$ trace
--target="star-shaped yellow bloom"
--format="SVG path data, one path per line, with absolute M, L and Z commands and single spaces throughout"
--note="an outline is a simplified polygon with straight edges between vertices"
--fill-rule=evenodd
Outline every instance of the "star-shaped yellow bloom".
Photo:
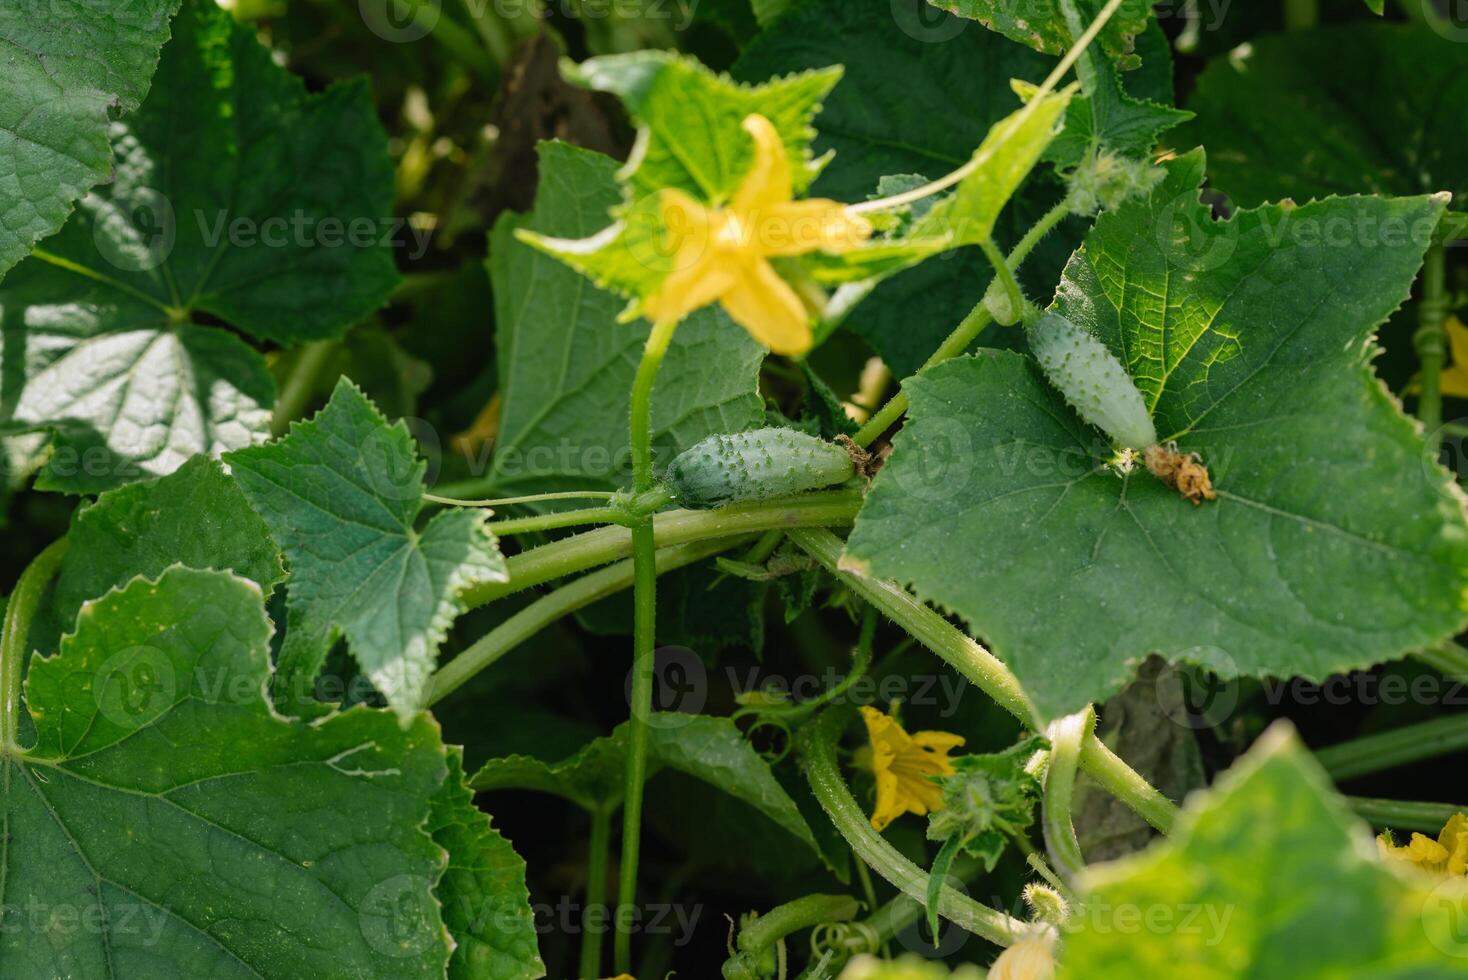
M 1455 316 L 1450 316 L 1445 323 L 1445 330 L 1452 362 L 1442 370 L 1440 380 L 1441 393 L 1448 396 L 1468 398 L 1468 328 Z
M 1464 876 L 1468 871 L 1468 816 L 1460 812 L 1451 817 L 1435 840 L 1416 832 L 1406 845 L 1396 845 L 1386 833 L 1377 838 L 1379 847 L 1384 855 L 1414 864 L 1427 871 L 1448 876 Z
M 743 119 L 742 127 L 754 139 L 754 164 L 726 207 L 709 209 L 677 189 L 662 189 L 657 206 L 661 225 L 668 231 L 672 270 L 653 295 L 645 298 L 640 312 L 654 322 L 677 320 L 712 302 L 719 302 L 731 318 L 776 353 L 798 355 L 810 349 L 810 316 L 795 290 L 777 272 L 768 259 L 817 251 L 837 252 L 857 246 L 872 233 L 870 224 L 838 202 L 825 199 L 794 200 L 789 159 L 775 126 L 762 115 L 752 114 Z
M 871 744 L 871 765 L 876 778 L 876 805 L 871 818 L 872 827 L 881 832 L 895 818 L 909 812 L 920 816 L 942 807 L 940 787 L 930 777 L 953 774 L 953 768 L 947 754 L 964 743 L 964 737 L 934 730 L 908 734 L 895 719 L 873 708 L 864 706 L 861 710 Z

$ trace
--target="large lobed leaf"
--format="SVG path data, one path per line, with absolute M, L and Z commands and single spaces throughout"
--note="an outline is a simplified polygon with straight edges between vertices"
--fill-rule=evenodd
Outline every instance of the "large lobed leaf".
M 1383 865 L 1366 827 L 1350 813 L 1319 766 L 1287 728 L 1267 731 L 1246 757 L 1188 804 L 1170 837 L 1139 855 L 1091 869 L 1082 882 L 1083 906 L 1065 940 L 1061 977 L 1091 980 L 1129 980 L 1141 976 L 1182 976 L 1204 980 L 1319 980 L 1338 977 L 1439 978 L 1468 976 L 1468 939 L 1461 925 L 1468 908 L 1468 884 Z
M 33 748 L 5 750 L 1 797 L 8 845 L 3 854 L 5 893 L 37 910 L 0 934 L 0 972 L 15 980 L 47 980 L 59 976 L 152 980 L 164 976 L 296 980 L 336 977 L 443 978 L 450 947 L 432 892 L 443 868 L 443 853 L 421 829 L 446 770 L 435 727 L 425 716 L 402 728 L 387 714 L 360 707 L 311 724 L 282 720 L 267 704 L 269 622 L 257 586 L 227 573 L 173 567 L 155 582 L 140 579 L 87 605 L 57 656 L 31 662 L 26 696 L 37 734 Z
M 1188 104 L 1198 117 L 1179 137 L 1209 147 L 1212 182 L 1242 206 L 1288 197 L 1301 201 L 1336 194 L 1362 193 L 1409 194 L 1451 190 L 1457 209 L 1468 203 L 1468 164 L 1458 135 L 1468 129 L 1468 49 L 1425 28 L 1388 24 L 1356 24 L 1261 38 L 1207 66 Z
M 912 412 L 856 523 L 844 561 L 854 569 L 911 583 L 919 594 L 956 612 L 1012 666 L 1043 716 L 1057 717 L 1115 692 L 1148 653 L 1199 663 L 1226 675 L 1322 676 L 1388 659 L 1452 634 L 1464 621 L 1468 542 L 1461 495 L 1424 449 L 1416 428 L 1370 372 L 1371 333 L 1406 298 L 1442 205 L 1438 199 L 1342 198 L 1301 207 L 1264 207 L 1215 224 L 1196 197 L 1204 160 L 1198 152 L 1174 161 L 1152 198 L 1103 215 L 1066 270 L 1055 308 L 1103 341 L 1130 371 L 1163 438 L 1204 456 L 1220 499 L 1195 508 L 1139 467 L 1118 476 L 1107 439 L 1081 421 L 1028 358 L 995 350 L 928 369 L 911 383 Z
M 435 516 L 420 530 L 414 525 L 422 506 L 424 465 L 404 424 L 389 425 L 354 384 L 343 378 L 326 407 L 311 420 L 294 425 L 289 435 L 276 443 L 237 451 L 226 458 L 245 495 L 270 527 L 290 563 L 289 626 L 281 659 L 282 700 L 304 702 L 334 640 L 344 634 L 349 648 L 375 686 L 407 723 L 424 703 L 438 649 L 453 618 L 461 611 L 460 592 L 469 585 L 507 580 L 506 566 L 493 535 L 485 528 L 486 512 L 454 507 Z
M 0 50 L 4 51 L 4 71 L 0 75 L 0 278 L 40 240 L 60 228 L 79 198 L 111 173 L 112 147 L 108 137 L 112 114 L 133 111 L 145 95 L 179 0 L 141 0 L 120 4 L 99 4 L 76 0 L 60 0 L 50 3 L 10 3 L 0 6 Z
M 111 131 L 118 162 L 115 182 L 89 196 L 63 230 L 11 273 L 0 290 L 0 321 L 5 343 L 0 408 L 12 428 L 54 430 L 55 454 L 39 477 L 39 486 L 73 492 L 96 492 L 136 478 L 169 473 L 195 452 L 217 454 L 265 439 L 276 391 L 261 356 L 235 334 L 200 322 L 205 314 L 263 340 L 285 343 L 333 336 L 380 304 L 398 281 L 391 252 L 393 177 L 385 139 L 365 83 L 346 83 L 308 97 L 301 82 L 278 67 L 249 30 L 208 0 L 187 0 L 177 17 L 151 92 L 139 109 Z

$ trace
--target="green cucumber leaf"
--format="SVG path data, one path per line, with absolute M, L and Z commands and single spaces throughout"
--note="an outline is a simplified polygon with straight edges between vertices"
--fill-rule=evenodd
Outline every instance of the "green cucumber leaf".
M 569 82 L 618 95 L 640 129 L 638 143 L 624 173 L 629 204 L 666 188 L 678 188 L 702 203 L 718 205 L 727 202 L 753 165 L 753 142 L 740 125 L 747 114 L 758 113 L 769 119 L 779 133 L 789 158 L 794 189 L 798 196 L 820 172 L 823 161 L 811 157 L 810 144 L 815 135 L 811 122 L 825 96 L 841 76 L 840 66 L 799 73 L 748 86 L 713 72 L 691 57 L 660 51 L 643 51 L 599 57 L 563 67 Z
M 1468 976 L 1468 941 L 1461 924 L 1468 907 L 1468 885 L 1384 863 L 1366 827 L 1335 792 L 1327 776 L 1286 725 L 1268 730 L 1240 762 L 1190 801 L 1171 834 L 1142 853 L 1088 870 L 1081 887 L 1085 910 L 1075 918 L 1065 938 L 1061 976 L 1089 980 L 1128 980 L 1140 976 L 1185 976 L 1202 980 L 1318 980 L 1337 977 L 1440 978 Z
M 1468 529 L 1461 495 L 1424 448 L 1417 429 L 1370 371 L 1371 334 L 1407 296 L 1442 205 L 1438 199 L 1339 198 L 1300 208 L 1266 207 L 1214 223 L 1196 197 L 1205 162 L 1197 151 L 1168 164 L 1168 176 L 1150 198 L 1102 215 L 1062 279 L 1055 308 L 1108 345 L 1132 374 L 1162 437 L 1204 457 L 1220 499 L 1196 509 L 1137 465 L 1125 478 L 1107 465 L 1114 455 L 1104 435 L 1084 424 L 1027 358 L 995 350 L 930 368 L 910 383 L 911 415 L 865 503 L 847 547 L 848 566 L 913 585 L 918 594 L 956 612 L 1013 668 L 1043 716 L 1056 718 L 1116 692 L 1147 653 L 1197 663 L 1225 675 L 1322 677 L 1394 657 L 1454 634 L 1468 612 Z M 1328 233 L 1343 227 L 1360 235 L 1344 244 Z
M 265 522 L 253 511 L 235 481 L 226 474 L 218 461 L 195 456 L 171 475 L 114 489 L 76 511 L 68 535 L 68 550 L 61 565 L 51 604 L 62 631 L 71 631 L 83 603 L 122 586 L 135 577 L 156 578 L 172 565 L 227 571 L 254 582 L 266 595 L 285 577 L 281 556 Z M 47 653 L 55 647 L 40 645 Z
M 540 182 L 532 214 L 502 216 L 492 235 L 488 267 L 495 289 L 497 359 L 503 403 L 498 441 L 487 471 L 495 496 L 567 489 L 616 489 L 626 485 L 630 473 L 627 420 L 631 382 L 650 328 L 646 322 L 617 323 L 623 301 L 597 287 L 572 268 L 514 238 L 518 228 L 571 239 L 599 232 L 619 198 L 615 160 L 559 141 L 540 145 Z M 661 464 L 710 434 L 741 431 L 763 423 L 763 403 L 758 393 L 758 373 L 765 351 L 718 308 L 695 312 L 679 325 L 654 387 L 652 403 L 652 441 Z
M 143 0 L 115 5 L 14 3 L 0 7 L 0 38 L 7 52 L 0 80 L 0 186 L 0 276 L 28 254 L 36 242 L 60 229 L 80 197 L 112 173 L 112 146 L 108 136 L 113 115 L 134 111 L 146 95 L 178 0 Z
M 1146 98 L 1132 97 L 1126 90 L 1116 63 L 1095 45 L 1087 48 L 1076 64 L 1085 94 L 1074 98 L 1067 110 L 1064 129 L 1047 151 L 1045 158 L 1064 170 L 1076 166 L 1092 151 L 1104 148 L 1124 156 L 1139 158 L 1149 157 L 1162 133 L 1192 118 L 1192 113 Z M 1156 50 L 1155 27 L 1138 38 L 1138 44 Z M 1166 58 L 1165 42 L 1161 56 Z M 1166 81 L 1170 90 L 1170 72 Z
M 850 202 L 863 200 L 883 177 L 896 174 L 942 175 L 966 163 L 991 126 L 1014 109 L 1016 102 L 1009 80 L 1019 78 L 1039 84 L 1054 61 L 980 29 L 958 30 L 920 29 L 919 0 L 900 0 L 890 5 L 831 0 L 806 0 L 782 17 L 775 27 L 761 32 L 743 51 L 730 72 L 745 82 L 844 64 L 844 74 L 825 99 L 816 121 L 815 153 L 832 157 L 810 189 L 812 195 Z
M 476 808 L 463 770 L 462 749 L 447 748 L 448 775 L 432 802 L 428 826 L 434 841 L 448 853 L 448 863 L 435 891 L 442 908 L 442 917 L 455 942 L 446 980 L 536 980 L 546 974 L 539 955 L 536 926 L 526 883 L 526 865 L 507 840 L 492 827 L 489 816 Z
M 769 766 L 729 718 L 656 711 L 649 718 L 649 775 L 663 768 L 679 771 L 704 782 L 750 805 L 819 854 L 813 834 L 794 801 L 776 779 Z M 477 791 L 512 789 L 530 790 L 559 796 L 589 811 L 621 805 L 628 725 L 624 723 L 607 736 L 591 741 L 574 756 L 553 764 L 523 755 L 489 760 L 470 780 Z
M 1204 144 L 1209 150 L 1212 184 L 1243 206 L 1289 197 L 1297 201 L 1349 193 L 1413 194 L 1450 190 L 1459 210 L 1468 202 L 1468 160 L 1454 134 L 1468 130 L 1468 51 L 1427 28 L 1372 22 L 1260 38 L 1225 57 L 1215 59 L 1200 77 L 1188 104 L 1198 117 L 1177 135 L 1181 145 Z
M 325 408 L 309 421 L 294 424 L 284 440 L 231 453 L 226 459 L 244 494 L 281 544 L 290 565 L 289 627 L 280 659 L 279 694 L 287 701 L 303 703 L 332 643 L 343 634 L 356 661 L 406 724 L 423 705 L 438 649 L 452 620 L 462 611 L 458 595 L 469 585 L 507 581 L 506 565 L 493 536 L 485 528 L 486 512 L 457 507 L 435 515 L 420 531 L 414 524 L 421 510 L 425 464 L 417 455 L 405 424 L 390 425 L 352 382 L 343 378 Z
M 1073 35 L 1057 0 L 937 0 L 934 5 L 962 17 L 978 21 L 1008 38 L 1042 52 L 1059 55 L 1071 49 Z M 1115 58 L 1132 53 L 1135 37 L 1146 29 L 1151 16 L 1151 3 L 1146 0 L 1126 0 L 1100 32 L 1097 42 L 1110 57 Z
M 118 178 L 87 197 L 65 228 L 13 271 L 0 289 L 0 323 L 6 347 L 0 408 L 12 429 L 51 429 L 56 452 L 37 480 L 42 488 L 93 493 L 131 480 L 170 472 L 195 453 L 217 454 L 266 439 L 275 389 L 262 358 L 236 334 L 200 320 L 222 321 L 262 340 L 284 343 L 333 336 L 380 305 L 398 281 L 391 252 L 393 175 L 383 132 L 365 84 L 353 81 L 308 96 L 301 81 L 279 68 L 249 30 L 209 0 L 187 0 L 174 22 L 174 39 L 164 47 L 152 91 L 137 111 L 112 128 Z
M 34 747 L 5 751 L 2 800 L 8 844 L 3 854 L 7 893 L 49 910 L 69 909 L 91 928 L 52 928 L 45 920 L 0 934 L 0 960 L 7 980 L 44 980 L 64 976 L 149 980 L 161 976 L 296 980 L 316 978 L 443 978 L 450 945 L 432 892 L 445 858 L 422 828 L 446 769 L 434 722 L 422 715 L 400 728 L 390 714 L 360 707 L 307 724 L 276 716 L 263 696 L 269 677 L 269 623 L 258 587 L 226 572 L 171 568 L 155 582 L 141 579 L 87 604 L 57 656 L 32 660 L 25 692 L 37 735 Z

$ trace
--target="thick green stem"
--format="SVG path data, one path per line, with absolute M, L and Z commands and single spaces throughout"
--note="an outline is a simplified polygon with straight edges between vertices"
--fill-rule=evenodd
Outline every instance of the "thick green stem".
M 1413 339 L 1420 365 L 1419 392 L 1417 414 L 1423 425 L 1429 453 L 1435 455 L 1441 439 L 1442 407 L 1441 376 L 1446 354 L 1445 325 L 1450 303 L 1445 286 L 1445 253 L 1443 244 L 1434 244 L 1426 253 L 1422 274 L 1423 291 L 1419 307 L 1419 323 Z
M 527 606 L 481 637 L 438 670 L 431 679 L 429 705 L 435 704 L 461 686 L 476 674 L 543 630 L 550 624 L 576 611 L 632 586 L 634 579 L 634 563 L 629 560 L 592 572 L 549 593 Z M 704 540 L 663 549 L 657 553 L 656 567 L 658 575 L 695 563 L 748 541 L 748 535 Z
M 1468 713 L 1460 713 L 1334 745 L 1317 751 L 1316 756 L 1332 778 L 1339 782 L 1375 773 L 1419 761 L 1468 749 Z
M 1095 712 L 1089 707 L 1083 711 L 1057 720 L 1047 729 L 1051 750 L 1046 773 L 1042 822 L 1047 851 L 1054 866 L 1069 884 L 1086 867 L 1072 818 L 1072 805 L 1075 783 L 1083 746 L 1093 733 L 1095 724 Z
M 853 574 L 838 568 L 843 542 L 827 530 L 802 529 L 789 532 L 792 539 L 854 592 L 900 626 L 1026 725 L 1038 730 L 1041 726 L 1017 679 L 1002 662 L 907 591 L 890 582 Z M 1168 833 L 1176 817 L 1177 807 L 1147 782 L 1092 734 L 1084 743 L 1080 755 L 1080 767 L 1105 788 L 1160 831 Z
M 614 959 L 618 973 L 629 973 L 631 968 L 631 939 L 635 908 L 644 786 L 647 774 L 648 726 L 653 697 L 655 634 L 656 547 L 651 523 L 633 528 L 634 606 L 634 656 L 624 789 L 623 828 Z
M 610 835 L 614 808 L 604 807 L 591 812 L 591 829 L 588 854 L 585 906 L 586 913 L 604 906 L 606 902 L 607 874 L 610 850 Z M 578 976 L 582 978 L 596 978 L 601 976 L 602 938 L 604 930 L 584 923 L 580 954 L 580 967 Z
M 861 491 L 838 490 L 803 494 L 790 497 L 731 505 L 713 510 L 673 510 L 653 517 L 654 534 L 659 548 L 707 539 L 802 526 L 849 526 L 862 505 Z M 631 552 L 631 532 L 625 527 L 602 527 L 547 544 L 507 559 L 509 581 L 470 588 L 463 598 L 468 608 L 475 608 L 502 597 L 571 574 L 627 557 Z
M 925 369 L 964 353 L 972 342 L 993 320 L 982 298 L 923 365 Z M 1010 253 L 1005 264 L 1012 278 L 1032 249 L 1069 214 L 1069 202 L 1067 198 L 1057 204 L 1037 221 Z M 869 446 L 907 410 L 908 400 L 906 393 L 900 389 L 868 421 L 853 438 L 859 446 Z
M 859 858 L 900 891 L 921 903 L 925 901 L 929 877 L 874 830 L 840 774 L 836 756 L 836 744 L 846 720 L 852 717 L 850 712 L 839 708 L 830 710 L 798 731 L 797 740 L 802 766 L 815 796 L 828 816 Z M 1024 927 L 1023 923 L 945 886 L 939 896 L 938 909 L 943 916 L 969 931 L 999 945 L 1009 946 Z
M 58 570 L 67 548 L 67 539 L 62 538 L 47 546 L 23 571 L 7 602 L 0 640 L 0 753 L 13 754 L 23 751 L 19 738 L 22 707 L 22 691 L 30 627 L 45 592 Z
M 656 614 L 656 538 L 651 518 L 646 518 L 631 527 L 634 586 L 633 663 L 624 790 L 622 846 L 613 960 L 620 974 L 631 970 L 631 933 L 635 909 L 644 785 L 647 771 L 648 723 L 652 708 Z M 630 438 L 634 490 L 641 495 L 654 489 L 654 477 L 651 440 L 651 402 L 654 383 L 678 321 L 666 320 L 653 324 L 631 389 Z
M 849 921 L 855 917 L 861 907 L 856 899 L 848 895 L 829 895 L 816 894 L 805 896 L 777 907 L 753 920 L 738 933 L 737 947 L 741 952 L 758 953 L 774 945 L 777 941 L 801 930 L 815 927 L 824 923 Z
M 1468 811 L 1468 806 L 1443 803 L 1393 800 L 1358 797 L 1347 797 L 1347 802 L 1358 815 L 1375 826 L 1399 830 L 1423 832 L 1435 836 L 1455 814 Z

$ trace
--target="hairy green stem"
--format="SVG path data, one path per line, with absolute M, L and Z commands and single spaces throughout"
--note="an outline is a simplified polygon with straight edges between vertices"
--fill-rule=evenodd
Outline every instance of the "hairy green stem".
M 61 538 L 51 544 L 32 560 L 22 573 L 7 601 L 3 625 L 0 629 L 0 752 L 11 754 L 23 751 L 19 738 L 22 707 L 22 690 L 31 624 L 46 590 L 57 573 L 67 548 L 67 538 Z
M 432 705 L 443 699 L 478 673 L 556 621 L 582 608 L 632 586 L 634 579 L 634 562 L 624 561 L 582 576 L 536 600 L 481 637 L 434 673 L 431 681 L 428 703 Z M 748 535 L 703 540 L 658 550 L 656 561 L 657 573 L 662 574 L 700 561 L 748 541 Z
M 852 717 L 852 712 L 832 708 L 799 730 L 797 741 L 801 763 L 814 795 L 835 826 L 861 860 L 900 891 L 921 903 L 925 901 L 929 877 L 874 830 L 840 774 L 836 756 L 836 744 L 846 721 Z M 1024 927 L 1022 923 L 945 885 L 939 897 L 938 908 L 943 916 L 969 931 L 999 945 L 1009 946 Z
M 1347 801 L 1356 814 L 1375 826 L 1399 830 L 1423 832 L 1435 836 L 1455 814 L 1468 811 L 1468 806 L 1443 803 L 1393 800 L 1361 797 L 1346 797 Z
M 809 493 L 763 501 L 740 503 L 712 510 L 672 510 L 653 517 L 654 535 L 659 548 L 706 539 L 803 526 L 849 526 L 863 502 L 860 490 L 835 490 Z M 463 598 L 467 608 L 475 608 L 494 600 L 555 579 L 624 558 L 631 554 L 631 533 L 627 528 L 612 526 L 584 532 L 508 558 L 509 582 L 484 584 L 467 590 Z
M 588 852 L 585 910 L 599 909 L 606 904 L 607 873 L 609 860 L 611 826 L 615 808 L 603 807 L 591 812 L 591 829 Z M 578 977 L 595 978 L 601 976 L 602 942 L 603 930 L 584 923 Z
M 623 828 L 613 961 L 619 974 L 630 972 L 632 923 L 635 909 L 644 787 L 647 772 L 648 722 L 652 709 L 656 614 L 656 539 L 651 517 L 646 517 L 631 526 L 634 591 L 633 659 L 624 789 Z M 673 318 L 653 324 L 632 386 L 630 408 L 630 440 L 634 492 L 644 495 L 655 488 L 651 440 L 651 399 L 656 378 L 678 322 Z
M 506 506 L 575 500 L 588 500 L 609 501 L 618 495 L 613 491 L 565 491 L 503 498 L 494 498 L 464 499 L 451 495 L 446 496 L 424 492 L 423 499 L 429 503 L 450 506 L 492 508 Z
M 1443 244 L 1434 244 L 1426 252 L 1422 274 L 1422 296 L 1419 306 L 1419 322 L 1413 338 L 1421 369 L 1417 413 L 1423 425 L 1428 452 L 1435 457 L 1441 438 L 1442 408 L 1441 376 L 1446 354 L 1445 325 L 1450 304 L 1445 285 L 1445 252 Z
M 843 922 L 853 919 L 861 907 L 853 896 L 813 894 L 804 896 L 777 907 L 753 920 L 738 933 L 737 947 L 741 952 L 758 953 L 774 945 L 777 941 L 803 929 L 812 928 L 827 922 Z
M 1084 870 L 1085 862 L 1076 833 L 1072 817 L 1073 793 L 1083 745 L 1093 734 L 1095 723 L 1095 711 L 1089 707 L 1083 711 L 1058 719 L 1049 726 L 1047 733 L 1051 746 L 1045 780 L 1042 824 L 1047 851 L 1055 868 L 1068 883 Z
M 1460 713 L 1356 739 L 1317 750 L 1316 757 L 1332 778 L 1338 782 L 1364 776 L 1419 761 L 1468 749 L 1468 713 Z
M 982 298 L 953 331 L 924 363 L 923 370 L 964 353 L 972 342 L 993 320 Z M 1069 199 L 1063 199 L 1037 221 L 1010 253 L 1005 264 L 1011 277 L 1015 275 L 1032 249 L 1070 213 Z M 901 417 L 908 407 L 908 396 L 900 388 L 862 427 L 853 438 L 857 444 L 864 447 L 868 446 Z
M 843 546 L 841 540 L 826 530 L 810 528 L 790 531 L 791 538 L 858 595 L 904 629 L 1027 726 L 1037 730 L 1042 727 L 1020 684 L 1007 667 L 979 644 L 904 589 L 892 583 L 843 570 L 838 567 Z M 1079 766 L 1107 790 L 1163 833 L 1169 831 L 1177 815 L 1176 806 L 1132 769 L 1092 734 L 1082 745 Z

